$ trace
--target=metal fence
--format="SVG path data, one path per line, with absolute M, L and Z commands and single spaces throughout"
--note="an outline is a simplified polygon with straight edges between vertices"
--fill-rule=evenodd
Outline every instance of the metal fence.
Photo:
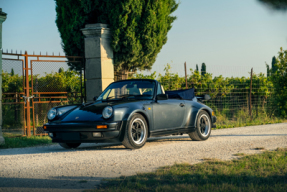
M 79 103 L 83 102 L 85 95 L 84 72 L 84 58 L 76 56 L 47 55 L 31 55 L 26 52 L 24 54 L 10 53 L 3 53 L 2 66 L 2 88 L 3 132 L 12 132 L 27 135 L 43 135 L 42 125 L 48 121 L 46 115 L 48 110 L 53 107 L 60 105 Z M 76 63 L 81 66 L 82 70 L 78 71 L 73 71 L 69 69 L 69 64 Z

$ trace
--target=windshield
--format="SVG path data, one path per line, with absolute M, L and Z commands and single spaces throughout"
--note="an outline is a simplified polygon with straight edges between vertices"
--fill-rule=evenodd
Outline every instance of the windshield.
M 104 91 L 97 99 L 98 100 L 116 100 L 128 98 L 139 99 L 152 99 L 154 93 L 155 83 L 154 81 L 138 80 L 130 80 L 132 81 L 128 81 L 116 82 L 108 86 Z

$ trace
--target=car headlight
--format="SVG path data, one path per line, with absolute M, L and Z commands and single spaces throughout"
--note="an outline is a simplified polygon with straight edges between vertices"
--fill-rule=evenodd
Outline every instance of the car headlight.
M 103 117 L 103 118 L 107 119 L 111 117 L 113 113 L 113 108 L 110 106 L 106 106 L 108 107 L 105 107 L 102 113 Z
M 53 120 L 56 116 L 57 114 L 57 110 L 55 109 L 51 109 L 50 111 L 49 109 L 48 115 L 47 115 L 49 120 Z

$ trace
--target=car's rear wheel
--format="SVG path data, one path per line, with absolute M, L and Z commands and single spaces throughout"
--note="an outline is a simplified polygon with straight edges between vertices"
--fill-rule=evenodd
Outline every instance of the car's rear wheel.
M 76 148 L 80 146 L 82 144 L 80 143 L 59 143 L 59 145 L 66 149 Z
M 123 139 L 122 143 L 126 148 L 133 149 L 137 149 L 143 147 L 146 142 L 148 134 L 148 127 L 145 119 L 142 115 L 138 114 L 135 114 L 131 119 L 125 130 L 124 141 Z
M 190 138 L 193 140 L 198 141 L 207 140 L 209 137 L 211 133 L 211 120 L 209 115 L 206 111 L 202 111 L 200 112 L 199 112 L 196 124 L 196 128 L 194 132 L 189 133 Z

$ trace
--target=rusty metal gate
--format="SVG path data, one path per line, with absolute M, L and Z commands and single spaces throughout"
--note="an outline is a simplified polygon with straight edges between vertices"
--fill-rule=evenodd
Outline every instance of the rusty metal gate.
M 84 74 L 84 58 L 78 56 L 44 55 L 41 54 L 37 55 L 29 55 L 26 51 L 24 54 L 10 53 L 3 53 L 2 64 L 2 84 L 3 128 L 3 132 L 20 133 L 27 136 L 34 135 L 43 135 L 43 124 L 47 122 L 46 114 L 50 108 L 60 105 L 79 103 L 83 102 L 85 97 Z M 69 64 L 73 63 L 77 63 L 83 69 L 77 72 L 76 72 L 69 69 Z

